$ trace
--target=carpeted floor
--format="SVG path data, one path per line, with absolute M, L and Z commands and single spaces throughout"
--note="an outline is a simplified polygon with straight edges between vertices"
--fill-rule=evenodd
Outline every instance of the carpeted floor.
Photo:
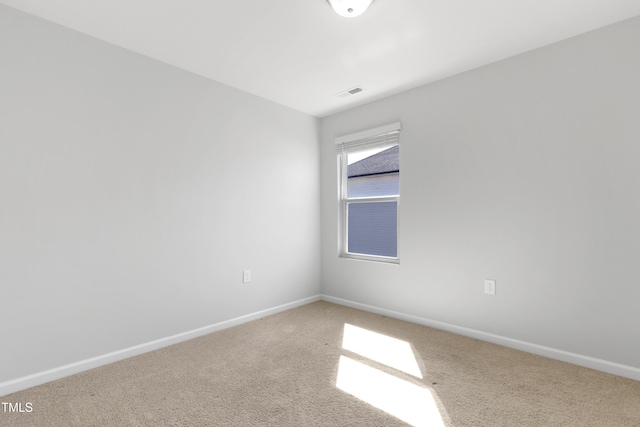
M 326 426 L 404 426 L 408 425 L 497 427 L 554 426 L 604 427 L 623 426 L 640 427 L 640 382 L 615 376 L 409 323 L 325 302 L 318 302 L 0 398 L 1 402 L 31 402 L 33 412 L 14 414 L 0 411 L 1 426 Z

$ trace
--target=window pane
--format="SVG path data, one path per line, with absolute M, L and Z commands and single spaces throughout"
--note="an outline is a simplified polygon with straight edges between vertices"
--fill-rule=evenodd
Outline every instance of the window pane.
M 347 174 L 347 198 L 365 197 L 386 196 L 399 195 L 399 146 L 393 146 L 393 147 L 381 150 L 380 149 L 361 152 L 349 153 L 347 160 L 348 165 Z
M 347 251 L 351 253 L 373 255 L 391 257 L 397 257 L 397 201 L 390 202 L 379 202 L 351 203 L 347 205 L 348 229 L 348 246 Z
M 399 195 L 399 173 L 389 173 L 376 175 L 348 178 L 347 187 L 348 198 L 383 196 L 392 196 Z

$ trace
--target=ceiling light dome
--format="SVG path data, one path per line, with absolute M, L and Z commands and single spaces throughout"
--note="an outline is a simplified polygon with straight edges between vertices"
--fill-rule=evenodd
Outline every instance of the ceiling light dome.
M 370 5 L 373 0 L 328 0 L 335 12 L 344 17 L 355 17 L 360 15 L 364 13 Z

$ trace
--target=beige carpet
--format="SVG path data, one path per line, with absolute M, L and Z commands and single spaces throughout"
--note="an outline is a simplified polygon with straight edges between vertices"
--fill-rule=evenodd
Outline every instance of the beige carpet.
M 583 427 L 640 426 L 640 382 L 614 376 L 440 331 L 324 302 L 318 302 L 0 398 L 1 402 L 32 402 L 32 413 L 11 414 L 0 411 L 1 426 L 400 426 L 423 424 L 435 426 L 578 426 Z M 346 323 L 350 339 L 346 349 L 342 347 Z M 393 401 L 400 406 L 391 408 Z

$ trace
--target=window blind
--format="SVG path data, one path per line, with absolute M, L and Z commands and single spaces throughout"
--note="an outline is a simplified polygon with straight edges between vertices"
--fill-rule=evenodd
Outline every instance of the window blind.
M 369 149 L 380 148 L 399 144 L 399 136 L 401 128 L 400 122 L 396 122 L 391 124 L 363 131 L 343 136 L 336 138 L 336 148 L 338 153 L 344 153 L 352 151 L 356 151 L 365 148 Z

